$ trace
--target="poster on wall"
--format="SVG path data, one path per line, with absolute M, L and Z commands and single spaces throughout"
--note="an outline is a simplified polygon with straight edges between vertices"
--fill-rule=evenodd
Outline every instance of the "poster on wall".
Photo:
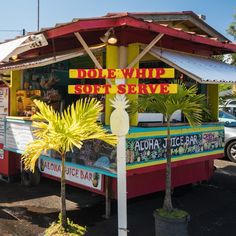
M 4 150 L 2 149 L 0 149 L 0 160 L 3 160 L 4 158 Z
M 9 114 L 9 88 L 7 87 L 0 87 L 0 143 L 3 144 L 4 142 L 4 123 L 3 119 Z
M 102 175 L 96 172 L 91 172 L 91 171 L 79 168 L 75 164 L 66 162 L 66 170 L 65 172 L 66 176 L 66 180 L 70 181 L 71 182 L 85 186 L 89 188 L 95 189 L 101 191 L 102 191 Z M 48 175 L 60 178 L 61 176 L 61 161 L 54 159 L 42 156 L 41 156 L 38 163 L 39 168 L 40 172 Z
M 8 115 L 9 111 L 8 106 L 9 108 L 9 88 L 7 87 L 0 87 L 0 117 L 1 119 L 6 117 Z
M 16 94 L 17 112 L 19 116 L 29 116 L 33 115 L 36 111 L 36 107 L 34 103 L 33 102 L 34 97 L 36 99 L 40 97 L 41 95 L 41 91 L 39 90 L 18 90 L 16 93 Z

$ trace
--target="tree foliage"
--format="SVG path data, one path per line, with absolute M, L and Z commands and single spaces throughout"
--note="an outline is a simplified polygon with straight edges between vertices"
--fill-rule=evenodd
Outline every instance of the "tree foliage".
M 91 99 L 84 98 L 77 101 L 75 105 L 73 104 L 66 109 L 62 114 L 54 111 L 52 107 L 40 101 L 34 100 L 35 103 L 39 110 L 32 118 L 33 121 L 32 126 L 34 129 L 33 133 L 36 139 L 32 142 L 28 144 L 22 158 L 25 168 L 34 171 L 36 161 L 42 153 L 43 151 L 54 150 L 61 155 L 73 150 L 73 147 L 81 148 L 85 140 L 92 139 L 100 139 L 112 145 L 116 144 L 116 137 L 113 135 L 108 133 L 97 121 L 102 108 L 102 104 L 93 98 Z
M 195 126 L 200 125 L 202 119 L 203 103 L 204 105 L 205 95 L 197 94 L 197 87 L 196 85 L 189 87 L 188 89 L 184 83 L 179 81 L 178 84 L 178 89 L 176 94 L 169 94 L 163 95 L 157 94 L 146 96 L 144 95 L 139 97 L 139 103 L 137 104 L 135 109 L 142 111 L 147 111 L 161 113 L 164 115 L 165 120 L 167 123 L 167 151 L 166 174 L 166 178 L 165 197 L 163 207 L 164 211 L 171 212 L 173 211 L 171 196 L 171 128 L 170 130 L 171 125 L 170 121 L 172 116 L 177 110 L 181 110 L 188 122 L 191 126 Z
M 60 223 L 62 228 L 66 229 L 68 228 L 68 224 L 66 216 L 66 205 L 65 166 L 65 156 L 67 152 L 73 152 L 74 147 L 81 149 L 83 145 L 84 141 L 91 139 L 98 139 L 106 142 L 112 145 L 116 144 L 117 140 L 116 136 L 107 132 L 97 121 L 102 110 L 102 104 L 93 98 L 91 99 L 85 98 L 77 101 L 75 105 L 73 104 L 70 106 L 61 114 L 57 112 L 50 106 L 41 101 L 35 100 L 34 101 L 39 110 L 32 118 L 33 122 L 32 125 L 34 129 L 33 133 L 36 139 L 27 145 L 22 157 L 24 168 L 34 171 L 36 162 L 41 154 L 50 150 L 56 151 L 61 156 L 61 219 Z
M 236 40 L 236 14 L 234 14 L 233 19 L 233 21 L 229 26 L 227 30 L 227 31 L 230 35 L 234 37 L 234 40 Z M 236 53 L 235 53 L 233 54 L 232 55 L 232 63 L 230 64 L 235 65 L 236 65 Z

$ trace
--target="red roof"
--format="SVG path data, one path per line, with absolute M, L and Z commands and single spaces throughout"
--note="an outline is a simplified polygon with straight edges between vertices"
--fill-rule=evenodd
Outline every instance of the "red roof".
M 74 34 L 75 32 L 79 32 L 89 46 L 99 44 L 101 43 L 100 38 L 108 29 L 113 28 L 118 39 L 118 45 L 127 45 L 131 43 L 138 43 L 149 44 L 154 37 L 159 33 L 163 33 L 164 37 L 158 42 L 156 46 L 202 55 L 222 54 L 236 52 L 236 45 L 227 41 L 221 42 L 216 39 L 208 38 L 204 34 L 203 36 L 195 34 L 195 32 L 191 32 L 187 33 L 180 29 L 175 29 L 162 24 L 146 21 L 133 16 L 135 14 L 153 14 L 151 13 L 108 13 L 107 16 L 83 19 L 75 19 L 71 22 L 57 25 L 56 27 L 43 30 L 39 33 L 44 33 L 48 41 L 49 45 L 41 48 L 29 51 L 22 55 L 26 58 L 34 56 L 45 55 L 55 52 L 61 52 L 77 48 L 81 48 L 81 46 Z M 178 15 L 183 13 L 174 13 Z M 190 15 L 195 13 L 189 12 Z

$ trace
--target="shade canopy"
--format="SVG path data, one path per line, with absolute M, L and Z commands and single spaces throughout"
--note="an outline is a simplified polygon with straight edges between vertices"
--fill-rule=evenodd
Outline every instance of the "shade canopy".
M 0 63 L 8 62 L 10 57 L 11 58 L 13 55 L 17 55 L 19 54 L 27 51 L 33 49 L 41 47 L 48 45 L 48 43 L 46 39 L 43 34 L 39 34 L 37 35 L 30 35 L 26 36 L 7 42 L 0 44 Z

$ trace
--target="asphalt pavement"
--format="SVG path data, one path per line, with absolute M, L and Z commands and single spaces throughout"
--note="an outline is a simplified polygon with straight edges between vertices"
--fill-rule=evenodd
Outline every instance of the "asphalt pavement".
M 217 168 L 213 177 L 209 182 L 198 185 L 189 186 L 176 189 L 173 194 L 173 201 L 174 207 L 185 210 L 190 213 L 189 232 L 189 236 L 220 236 L 224 235 L 231 236 L 236 236 L 236 168 L 235 164 L 226 160 L 218 160 L 214 163 Z M 0 181 L 0 235 L 29 236 L 43 235 L 44 229 L 53 221 L 57 218 L 60 206 L 60 184 L 54 181 L 44 179 L 39 186 L 31 188 L 25 188 L 18 182 L 10 184 Z M 98 195 L 72 187 L 67 187 L 67 197 L 68 217 L 74 220 L 74 222 L 87 227 L 87 236 L 117 236 L 117 206 L 116 201 L 112 201 L 112 213 L 109 219 L 104 219 L 104 198 Z M 157 208 L 161 207 L 163 199 L 163 193 L 156 193 L 149 195 L 133 199 L 128 201 L 128 227 L 129 231 L 128 236 L 154 236 L 154 224 L 153 211 Z

